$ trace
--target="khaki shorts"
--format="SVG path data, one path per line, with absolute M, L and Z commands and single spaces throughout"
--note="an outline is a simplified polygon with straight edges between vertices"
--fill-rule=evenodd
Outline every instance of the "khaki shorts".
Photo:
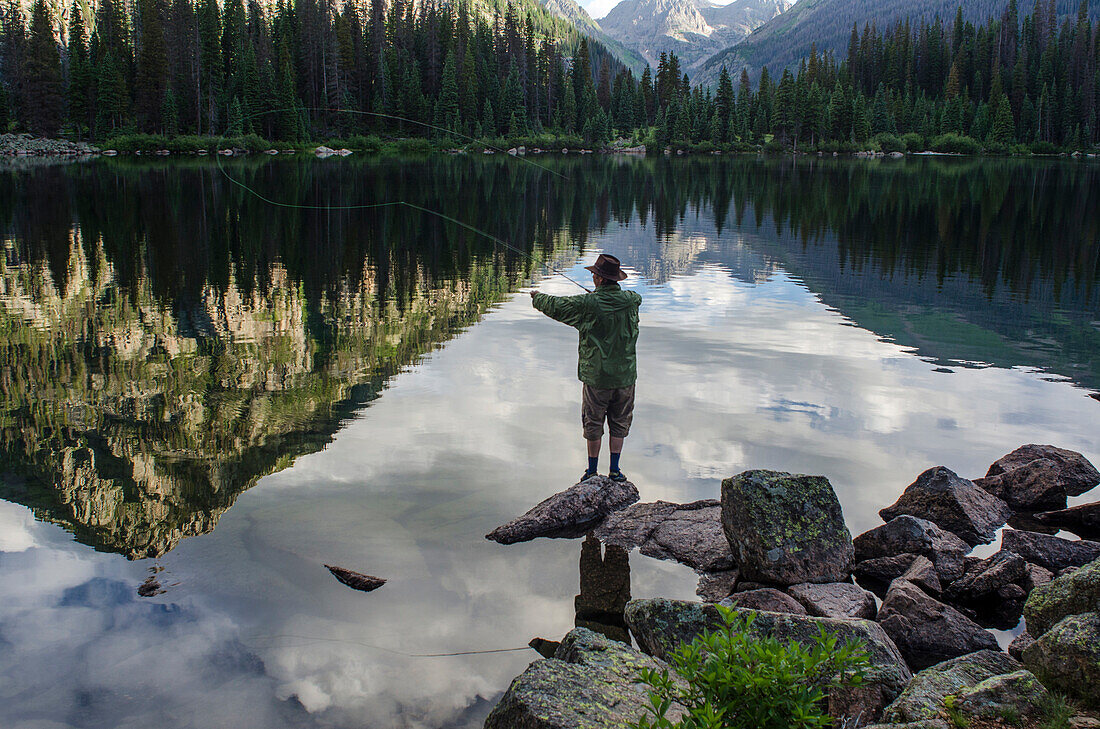
M 600 389 L 584 384 L 582 391 L 582 423 L 585 440 L 595 440 L 602 437 L 604 419 L 608 424 L 608 429 L 612 437 L 624 438 L 628 435 L 631 426 L 635 399 L 635 386 L 610 389 Z

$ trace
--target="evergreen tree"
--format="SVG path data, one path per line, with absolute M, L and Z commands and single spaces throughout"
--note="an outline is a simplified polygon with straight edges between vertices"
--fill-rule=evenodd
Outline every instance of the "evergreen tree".
M 46 136 L 55 135 L 61 126 L 65 110 L 64 87 L 62 80 L 60 55 L 54 39 L 45 0 L 35 0 L 32 10 L 29 36 L 23 64 L 22 121 L 28 130 L 35 134 Z
M 167 59 L 163 19 L 163 8 L 159 0 L 139 0 L 140 14 L 139 39 L 136 68 L 134 109 L 139 128 L 150 133 L 162 131 L 161 113 L 168 82 Z

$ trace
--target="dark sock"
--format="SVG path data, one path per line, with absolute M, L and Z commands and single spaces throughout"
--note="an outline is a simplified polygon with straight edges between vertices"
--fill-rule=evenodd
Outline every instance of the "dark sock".
M 619 462 L 621 453 L 616 453 L 612 452 L 610 455 L 610 468 L 611 472 L 619 471 Z
M 588 457 L 588 464 L 587 473 L 596 473 L 598 466 L 598 456 L 596 457 Z

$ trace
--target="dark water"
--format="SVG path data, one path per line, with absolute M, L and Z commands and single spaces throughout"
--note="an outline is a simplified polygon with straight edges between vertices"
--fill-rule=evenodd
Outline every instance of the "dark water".
M 573 334 L 531 310 L 523 286 L 576 294 L 576 286 L 464 224 L 530 252 L 583 281 L 583 265 L 604 251 L 622 258 L 644 298 L 638 414 L 622 465 L 648 500 L 714 498 L 722 478 L 755 467 L 826 474 L 836 487 L 853 533 L 864 531 L 922 469 L 942 463 L 969 477 L 1021 442 L 1055 443 L 1100 459 L 1100 310 L 1100 165 L 1067 161 L 687 159 L 435 159 L 243 160 L 182 162 L 103 161 L 0 170 L 0 586 L 0 722 L 3 726 L 474 727 L 534 651 L 436 657 L 419 655 L 521 647 L 535 635 L 556 640 L 576 622 L 619 630 L 614 614 L 627 595 L 693 597 L 695 575 L 680 566 L 560 540 L 499 547 L 480 536 L 576 478 L 584 466 Z M 390 584 L 371 594 L 353 592 L 327 574 L 325 562 L 387 577 Z

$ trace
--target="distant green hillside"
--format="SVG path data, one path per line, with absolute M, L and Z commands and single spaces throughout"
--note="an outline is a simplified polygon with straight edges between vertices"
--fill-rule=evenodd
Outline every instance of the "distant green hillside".
M 774 74 L 808 56 L 813 43 L 821 51 L 829 50 L 842 57 L 846 54 L 853 24 L 861 31 L 866 24 L 872 24 L 881 31 L 897 22 L 908 19 L 914 22 L 933 19 L 938 16 L 947 24 L 952 22 L 960 5 L 965 20 L 977 24 L 1001 15 L 1009 5 L 1008 0 L 904 0 L 800 0 L 789 10 L 760 27 L 741 43 L 723 50 L 707 60 L 695 76 L 694 81 L 714 85 L 723 65 L 736 77 L 743 69 L 747 69 L 754 81 L 765 66 Z M 1079 0 L 1056 0 L 1057 11 L 1064 16 L 1076 15 L 1079 7 Z M 1100 0 L 1088 0 L 1090 16 L 1100 16 Z M 1031 12 L 1031 4 L 1019 2 L 1020 15 Z

